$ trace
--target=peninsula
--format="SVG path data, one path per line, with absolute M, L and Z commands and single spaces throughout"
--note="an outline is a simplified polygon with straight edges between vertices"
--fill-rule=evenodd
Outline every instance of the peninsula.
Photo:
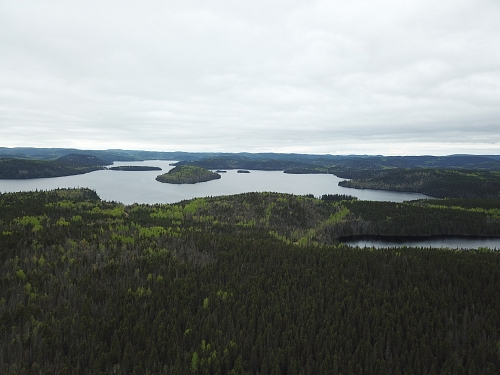
M 91 155 L 77 154 L 71 154 L 59 158 L 55 160 L 42 160 L 28 159 L 8 158 L 0 159 L 0 179 L 24 179 L 49 178 L 67 176 L 88 173 L 96 170 L 103 169 L 104 165 L 108 164 L 107 162 Z
M 182 165 L 184 166 L 178 166 L 174 168 L 168 172 L 164 174 L 157 176 L 156 180 L 163 183 L 180 184 L 191 184 L 213 180 L 221 178 L 220 174 L 212 172 L 206 169 L 200 167 L 194 166 Z

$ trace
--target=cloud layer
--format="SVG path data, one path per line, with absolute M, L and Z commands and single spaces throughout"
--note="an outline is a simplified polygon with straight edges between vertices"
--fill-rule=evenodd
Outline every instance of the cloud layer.
M 500 2 L 491 0 L 455 0 L 407 2 L 389 0 L 265 1 L 256 0 L 243 5 L 225 1 L 98 1 L 72 2 L 51 0 L 42 2 L 0 0 L 0 137 L 2 146 L 15 146 L 142 149 L 172 151 L 275 151 L 279 152 L 401 154 L 500 153 Z

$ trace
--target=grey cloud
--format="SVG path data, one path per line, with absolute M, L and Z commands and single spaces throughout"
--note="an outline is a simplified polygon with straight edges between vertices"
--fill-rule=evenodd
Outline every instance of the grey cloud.
M 402 2 L 389 0 L 251 2 L 242 4 L 219 1 L 138 1 L 36 2 L 22 1 L 0 1 L 0 136 L 3 146 L 60 146 L 112 148 L 207 151 L 268 151 L 342 153 L 430 153 L 442 154 L 457 152 L 500 153 L 500 142 L 497 129 L 500 117 L 500 5 L 497 1 L 479 0 Z

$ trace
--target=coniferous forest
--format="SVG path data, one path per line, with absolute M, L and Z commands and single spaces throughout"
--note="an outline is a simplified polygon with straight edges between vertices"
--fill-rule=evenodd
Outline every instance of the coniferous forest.
M 0 194 L 0 374 L 497 374 L 500 367 L 500 256 L 496 251 L 410 248 L 377 249 L 348 247 L 339 242 L 339 237 L 357 234 L 392 234 L 415 235 L 445 234 L 500 235 L 500 200 L 479 199 L 432 200 L 401 203 L 359 201 L 347 196 L 315 197 L 268 193 L 252 193 L 223 197 L 201 198 L 170 205 L 130 205 L 101 201 L 95 192 L 85 189 Z

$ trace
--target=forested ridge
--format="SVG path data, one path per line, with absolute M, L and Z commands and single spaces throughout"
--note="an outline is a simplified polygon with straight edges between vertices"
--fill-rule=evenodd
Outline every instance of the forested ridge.
M 88 173 L 102 168 L 107 162 L 90 155 L 71 154 L 59 158 L 55 160 L 37 160 L 9 158 L 4 159 L 0 158 L 0 179 L 24 179 L 43 178 L 60 177 Z
M 244 153 L 240 154 L 231 154 L 205 155 L 199 159 L 186 158 L 181 160 L 177 165 L 193 165 L 211 169 L 232 169 L 283 170 L 287 173 L 332 173 L 343 178 L 354 178 L 365 177 L 375 172 L 391 169 L 437 168 L 442 169 L 500 170 L 500 161 L 496 156 L 480 155 L 419 156 L 387 156 L 357 155 L 318 155 L 296 154 L 255 154 Z
M 360 201 L 344 196 L 311 197 L 269 193 L 250 193 L 225 197 L 201 198 L 170 205 L 125 205 L 100 200 L 93 190 L 80 189 L 0 194 L 0 285 L 0 374 L 310 374 L 496 374 L 500 364 L 500 253 L 486 250 L 473 251 L 409 248 L 380 250 L 352 248 L 335 242 L 337 237 L 349 231 L 423 233 L 444 221 L 439 230 L 453 234 L 479 221 L 470 231 L 475 234 L 492 235 L 500 233 L 500 202 L 496 200 L 437 200 L 400 203 Z
M 361 189 L 372 189 L 413 192 L 418 192 L 437 197 L 458 198 L 493 198 L 500 199 L 500 172 L 491 171 L 469 170 L 425 169 L 395 169 L 389 170 L 364 172 L 364 174 L 351 180 L 339 182 L 339 186 Z

